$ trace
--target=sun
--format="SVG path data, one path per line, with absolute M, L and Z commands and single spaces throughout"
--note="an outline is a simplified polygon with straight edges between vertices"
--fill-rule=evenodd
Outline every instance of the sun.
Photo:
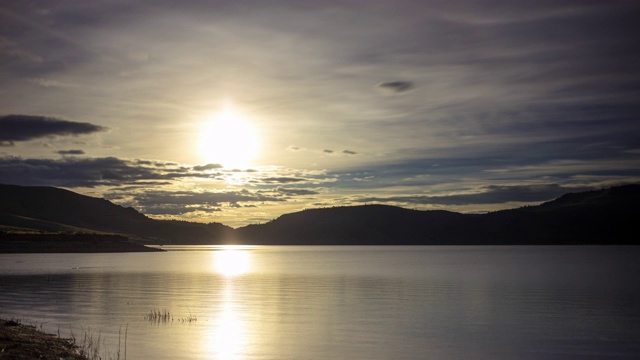
M 240 168 L 250 166 L 257 154 L 259 145 L 258 137 L 254 126 L 243 116 L 230 106 L 226 106 L 225 108 L 205 123 L 201 132 L 200 141 L 200 153 L 202 158 L 208 163 L 216 163 L 221 165 L 226 168 Z

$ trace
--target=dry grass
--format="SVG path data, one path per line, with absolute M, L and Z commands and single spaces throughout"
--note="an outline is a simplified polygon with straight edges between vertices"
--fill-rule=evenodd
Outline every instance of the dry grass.
M 153 309 L 146 315 L 145 316 L 145 320 L 147 320 L 150 322 L 159 324 L 173 322 L 173 318 L 170 312 L 169 313 L 166 309 L 164 310 L 159 310 Z
M 144 318 L 150 322 L 156 324 L 165 324 L 174 322 L 174 315 L 167 310 L 152 309 Z M 197 322 L 197 317 L 189 312 L 189 314 L 185 317 L 177 318 L 176 322 L 185 323 L 190 323 Z

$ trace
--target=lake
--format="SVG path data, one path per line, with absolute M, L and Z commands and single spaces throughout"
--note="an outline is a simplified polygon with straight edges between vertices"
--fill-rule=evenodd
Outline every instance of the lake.
M 100 336 L 101 354 L 115 358 L 120 337 L 120 359 L 124 358 L 125 331 L 127 359 L 569 359 L 626 359 L 640 358 L 640 247 L 600 246 L 587 247 L 517 246 L 328 247 L 286 246 L 228 247 L 207 246 L 167 247 L 165 253 L 75 254 L 0 254 L 0 317 L 20 319 L 52 333 Z M 170 314 L 166 319 L 148 315 L 153 311 Z

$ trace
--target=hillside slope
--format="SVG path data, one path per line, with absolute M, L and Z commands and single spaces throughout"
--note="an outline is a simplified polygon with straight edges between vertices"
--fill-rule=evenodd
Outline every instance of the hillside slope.
M 177 221 L 163 221 L 151 219 L 131 208 L 124 208 L 106 200 L 90 197 L 51 187 L 26 187 L 0 184 L 0 226 L 51 231 L 117 233 L 154 243 L 175 244 L 222 244 L 226 243 L 282 245 L 417 245 L 456 244 L 463 245 L 502 244 L 518 245 L 529 244 L 640 244 L 637 224 L 640 220 L 636 207 L 640 200 L 640 185 L 628 185 L 595 191 L 567 194 L 557 199 L 539 205 L 484 214 L 463 214 L 445 211 L 419 211 L 384 205 L 371 205 L 314 209 L 283 215 L 271 222 L 234 229 L 218 223 L 206 224 Z
M 194 223 L 179 221 L 164 221 L 151 219 L 131 208 L 125 208 L 114 204 L 107 200 L 81 195 L 67 190 L 51 187 L 27 187 L 12 185 L 0 185 L 0 225 L 18 228 L 52 231 L 76 231 L 114 233 L 126 235 L 135 238 L 157 243 L 190 244 L 212 244 L 221 243 L 233 229 L 224 225 L 215 223 L 209 224 Z
M 610 189 L 570 194 L 541 205 L 482 214 L 462 214 L 443 211 L 418 211 L 389 206 L 377 205 L 315 209 L 284 215 L 266 224 L 251 225 L 235 230 L 236 241 L 251 244 L 302 244 L 419 245 L 452 244 L 477 245 L 486 244 L 639 244 L 637 227 L 640 217 L 635 209 L 640 199 L 640 185 L 627 185 Z

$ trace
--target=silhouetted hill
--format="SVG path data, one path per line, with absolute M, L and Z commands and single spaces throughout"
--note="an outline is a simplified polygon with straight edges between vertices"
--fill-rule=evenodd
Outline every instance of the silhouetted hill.
M 443 231 L 459 222 L 465 215 L 446 211 L 432 211 L 425 217 L 425 212 L 384 205 L 364 205 L 366 206 L 340 207 L 306 210 L 301 212 L 283 215 L 277 219 L 265 224 L 257 225 L 250 225 L 236 230 L 236 237 L 244 243 L 295 244 L 301 243 L 310 245 L 331 244 L 372 244 L 419 243 L 421 239 L 432 237 L 444 237 Z
M 207 224 L 178 221 L 164 221 L 151 219 L 131 208 L 125 208 L 114 204 L 107 200 L 82 195 L 62 189 L 50 187 L 28 187 L 12 185 L 0 185 L 0 225 L 18 228 L 52 231 L 81 232 L 97 232 L 123 234 L 135 238 L 141 238 L 151 242 L 181 244 L 213 244 L 221 242 L 232 229 L 224 225 L 216 223 Z
M 246 226 L 235 230 L 236 240 L 243 243 L 258 244 L 354 244 L 383 245 L 486 244 L 637 244 L 640 238 L 636 225 L 640 219 L 635 207 L 640 199 L 640 185 L 628 185 L 608 189 L 563 195 L 558 199 L 539 205 L 484 214 L 462 214 L 443 211 L 418 211 L 389 206 L 377 205 L 315 209 L 284 215 L 266 224 Z
M 206 224 L 176 221 L 163 221 L 151 219 L 131 208 L 124 208 L 106 200 L 80 195 L 66 190 L 49 187 L 26 187 L 0 184 L 0 225 L 18 228 L 52 231 L 117 233 L 157 243 L 178 244 L 219 244 L 223 243 L 320 245 L 339 244 L 366 245 L 510 244 L 639 244 L 638 225 L 640 218 L 636 207 L 640 199 L 640 185 L 627 185 L 600 190 L 568 194 L 540 205 L 483 214 L 463 214 L 445 211 L 419 211 L 384 205 L 371 205 L 314 209 L 283 215 L 268 223 L 248 226 L 234 230 L 219 223 Z
M 586 238 L 589 243 L 605 243 L 609 242 L 628 243 L 640 243 L 638 232 L 638 226 L 640 218 L 637 207 L 640 202 L 640 185 L 627 185 L 594 191 L 566 194 L 555 200 L 533 207 L 524 208 L 520 211 L 530 214 L 543 224 L 548 236 L 553 239 L 558 238 L 575 239 L 575 242 L 584 242 Z

